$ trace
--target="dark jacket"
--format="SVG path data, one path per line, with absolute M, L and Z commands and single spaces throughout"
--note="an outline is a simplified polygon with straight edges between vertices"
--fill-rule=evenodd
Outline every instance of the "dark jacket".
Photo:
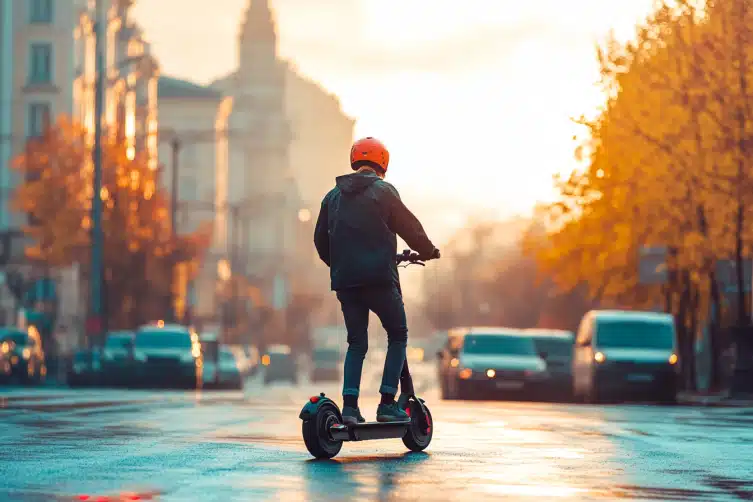
M 320 258 L 330 267 L 331 287 L 335 290 L 364 286 L 399 284 L 399 279 L 396 261 L 397 247 L 396 233 L 414 250 L 423 256 L 429 257 L 435 249 L 417 218 L 406 208 L 395 188 L 370 171 L 365 171 L 337 177 L 335 187 L 323 199 L 315 230 L 314 241 Z

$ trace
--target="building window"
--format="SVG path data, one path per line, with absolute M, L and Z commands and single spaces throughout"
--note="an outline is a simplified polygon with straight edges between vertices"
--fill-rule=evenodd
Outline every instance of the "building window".
M 30 48 L 29 77 L 28 79 L 30 84 L 48 84 L 52 82 L 52 43 L 33 43 Z
M 27 0 L 29 3 L 29 19 L 31 24 L 49 24 L 53 23 L 53 0 Z
M 41 137 L 50 124 L 51 112 L 50 103 L 32 103 L 28 105 L 27 132 L 29 138 L 34 138 Z

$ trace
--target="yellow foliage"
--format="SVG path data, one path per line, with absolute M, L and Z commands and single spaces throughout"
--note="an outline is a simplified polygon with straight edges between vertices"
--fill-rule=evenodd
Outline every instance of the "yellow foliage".
M 103 145 L 102 187 L 99 195 L 103 201 L 102 224 L 104 239 L 105 274 L 111 318 L 122 314 L 121 324 L 126 324 L 138 314 L 129 311 L 130 307 L 157 297 L 169 297 L 171 271 L 177 262 L 195 262 L 209 243 L 209 232 L 205 229 L 194 235 L 172 237 L 167 214 L 167 198 L 157 187 L 157 175 L 143 158 L 129 159 L 123 146 L 111 140 Z M 29 214 L 31 223 L 26 230 L 35 243 L 26 251 L 30 257 L 51 264 L 60 265 L 78 261 L 86 262 L 91 248 L 91 225 L 90 210 L 93 196 L 92 183 L 91 152 L 85 143 L 82 127 L 62 119 L 41 138 L 30 142 L 25 152 L 16 159 L 15 166 L 25 180 L 16 192 L 14 201 L 16 208 Z
M 737 0 L 698 2 L 679 0 L 658 5 L 653 14 L 637 29 L 635 39 L 625 44 L 609 39 L 597 50 L 606 102 L 599 116 L 591 121 L 580 120 L 590 133 L 589 140 L 578 148 L 578 155 L 588 155 L 588 168 L 558 182 L 561 199 L 541 210 L 548 231 L 527 237 L 527 249 L 535 255 L 543 273 L 551 274 L 562 287 L 570 288 L 587 281 L 593 294 L 616 299 L 637 288 L 638 253 L 641 246 L 660 245 L 675 249 L 678 256 L 668 265 L 674 270 L 684 270 L 702 295 L 708 295 L 707 277 L 717 259 L 731 259 L 738 250 L 737 234 L 742 236 L 742 252 L 749 255 L 753 240 L 753 190 L 751 164 L 753 140 L 753 1 Z

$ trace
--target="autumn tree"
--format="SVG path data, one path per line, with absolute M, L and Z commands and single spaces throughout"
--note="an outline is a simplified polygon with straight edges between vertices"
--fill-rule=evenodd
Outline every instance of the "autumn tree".
M 103 183 L 100 195 L 103 202 L 105 320 L 109 328 L 131 328 L 147 321 L 164 317 L 171 308 L 172 272 L 177 263 L 187 263 L 194 275 L 199 260 L 208 243 L 209 233 L 203 230 L 195 234 L 174 237 L 169 226 L 166 195 L 157 185 L 157 175 L 143 158 L 130 156 L 121 142 L 106 139 L 103 148 Z M 90 209 L 93 196 L 91 152 L 85 131 L 77 125 L 62 119 L 39 138 L 29 142 L 25 151 L 14 163 L 24 180 L 15 196 L 15 207 L 29 216 L 29 225 L 24 229 L 34 243 L 27 249 L 28 259 L 53 266 L 65 265 L 75 262 L 88 263 L 91 246 L 91 230 Z
M 594 120 L 580 120 L 588 131 L 589 140 L 578 149 L 588 167 L 558 181 L 561 199 L 543 209 L 547 227 L 546 235 L 528 238 L 528 244 L 542 270 L 567 289 L 586 283 L 593 297 L 619 305 L 644 308 L 662 306 L 676 315 L 687 384 L 692 387 L 693 343 L 701 327 L 709 322 L 709 311 L 721 312 L 723 306 L 716 273 L 718 261 L 733 259 L 737 264 L 737 324 L 749 323 L 743 285 L 743 260 L 750 255 L 751 184 L 753 176 L 750 166 L 751 99 L 750 80 L 753 68 L 753 1 L 741 0 L 699 2 L 680 0 L 661 3 L 637 30 L 635 39 L 622 44 L 611 38 L 598 49 L 606 105 Z M 667 283 L 660 287 L 640 284 L 638 274 L 640 250 L 648 245 L 666 248 Z M 718 332 L 720 318 L 711 318 L 713 331 Z

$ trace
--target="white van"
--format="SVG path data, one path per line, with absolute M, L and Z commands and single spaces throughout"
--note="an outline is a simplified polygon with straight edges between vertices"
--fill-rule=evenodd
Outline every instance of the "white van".
M 649 394 L 663 402 L 675 402 L 679 375 L 679 366 L 674 318 L 670 314 L 650 312 L 610 310 L 595 310 L 587 313 L 582 319 L 576 337 L 573 358 L 573 393 L 576 398 L 595 403 L 608 399 L 619 400 L 629 395 L 639 393 L 643 395 Z

